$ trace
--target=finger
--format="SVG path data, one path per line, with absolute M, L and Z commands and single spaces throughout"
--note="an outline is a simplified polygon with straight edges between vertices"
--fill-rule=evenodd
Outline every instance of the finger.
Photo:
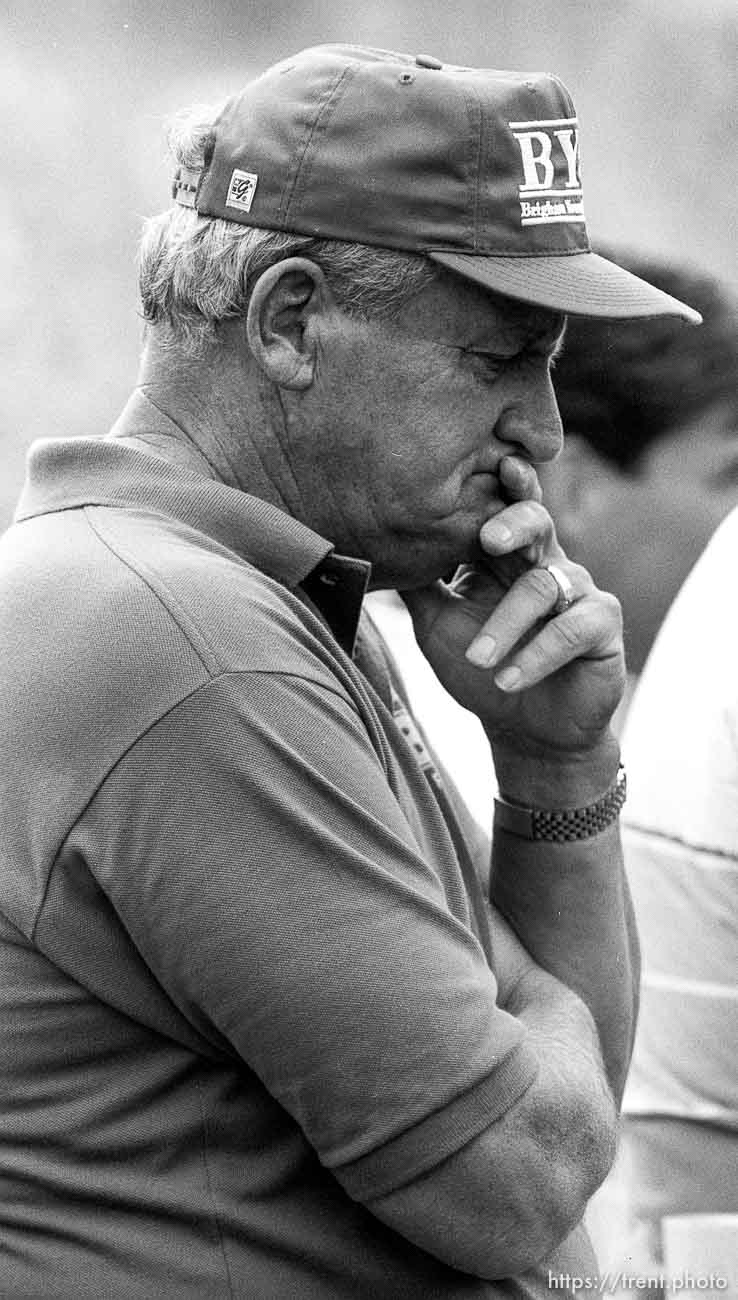
M 620 606 L 615 597 L 595 590 L 591 595 L 578 600 L 564 613 L 548 621 L 532 639 L 515 652 L 513 661 L 505 665 L 494 677 L 495 684 L 502 690 L 510 692 L 521 691 L 537 684 L 577 659 L 602 660 L 620 658 L 622 622 Z
M 555 536 L 554 524 L 548 512 L 539 501 L 527 500 L 511 504 L 483 524 L 479 536 L 479 541 L 484 553 L 492 557 L 496 557 L 520 551 L 533 564 L 538 563 L 544 555 L 552 559 L 557 558 L 562 553 Z
M 467 659 L 479 667 L 490 668 L 499 663 L 509 655 L 523 638 L 528 636 L 542 620 L 550 617 L 560 597 L 560 588 L 553 574 L 543 567 L 533 567 L 526 570 L 506 593 L 466 650 Z M 559 566 L 567 576 L 576 600 L 594 589 L 590 576 L 586 570 L 569 562 L 559 562 Z
M 519 456 L 508 455 L 502 458 L 498 467 L 498 475 L 508 497 L 512 501 L 532 500 L 541 501 L 543 494 L 538 475 L 533 465 Z

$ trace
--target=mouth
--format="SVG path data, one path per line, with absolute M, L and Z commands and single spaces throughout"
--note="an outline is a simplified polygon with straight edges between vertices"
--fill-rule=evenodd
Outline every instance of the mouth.
M 500 475 L 498 467 L 493 468 L 481 468 L 473 472 L 471 478 L 483 490 L 485 498 L 484 505 L 486 518 L 492 518 L 513 502 L 514 498 L 509 492 Z

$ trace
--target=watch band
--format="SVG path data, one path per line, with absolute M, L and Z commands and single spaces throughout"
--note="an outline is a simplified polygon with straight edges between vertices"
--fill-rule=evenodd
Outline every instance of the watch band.
M 501 797 L 495 798 L 495 827 L 504 829 L 524 839 L 554 842 L 576 841 L 596 835 L 617 819 L 625 801 L 627 792 L 625 769 L 621 763 L 613 784 L 606 793 L 590 805 L 580 808 L 550 809 L 527 806 L 508 801 Z

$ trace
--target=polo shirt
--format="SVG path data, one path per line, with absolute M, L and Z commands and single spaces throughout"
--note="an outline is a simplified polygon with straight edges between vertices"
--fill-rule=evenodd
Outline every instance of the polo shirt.
M 0 543 L 0 1295 L 12 1297 L 204 1300 L 209 1297 L 285 1298 L 534 1296 L 546 1294 L 545 1272 L 494 1284 L 449 1268 L 382 1224 L 371 1212 L 371 1199 L 419 1180 L 505 1114 L 532 1084 L 538 1066 L 520 1023 L 498 1008 L 484 925 L 458 824 L 382 660 L 382 648 L 358 615 L 369 570 L 272 505 L 115 438 L 36 443 L 15 522 Z M 158 417 L 139 393 L 117 432 L 141 433 Z

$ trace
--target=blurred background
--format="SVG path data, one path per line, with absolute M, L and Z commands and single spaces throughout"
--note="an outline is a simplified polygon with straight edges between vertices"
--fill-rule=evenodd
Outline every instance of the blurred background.
M 140 338 L 135 279 L 136 244 L 142 217 L 168 206 L 170 178 L 162 131 L 165 116 L 185 104 L 221 98 L 273 60 L 305 45 L 338 40 L 434 54 L 454 63 L 556 71 L 572 90 L 581 120 L 586 202 L 591 238 L 625 238 L 640 247 L 686 258 L 738 286 L 735 246 L 738 157 L 735 142 L 738 65 L 738 8 L 733 0 L 499 0 L 458 0 L 453 6 L 389 0 L 308 0 L 299 6 L 206 0 L 192 7 L 163 0 L 154 5 L 143 0 L 28 0 L 0 19 L 0 94 L 4 121 L 0 240 L 0 269 L 5 298 L 0 320 L 3 360 L 0 376 L 0 528 L 8 523 L 21 484 L 25 450 L 34 437 L 103 433 L 115 418 L 135 377 Z

